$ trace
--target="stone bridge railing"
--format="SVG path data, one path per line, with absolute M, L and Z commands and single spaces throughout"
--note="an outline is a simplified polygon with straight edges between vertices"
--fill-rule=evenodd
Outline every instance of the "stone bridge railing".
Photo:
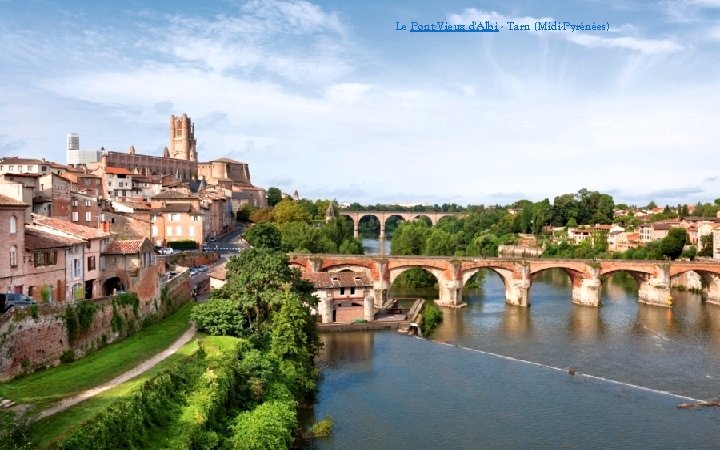
M 439 304 L 454 307 L 462 306 L 462 289 L 471 276 L 481 270 L 491 270 L 498 274 L 504 283 L 506 302 L 517 306 L 530 306 L 529 290 L 535 277 L 541 272 L 551 269 L 561 269 L 568 274 L 572 283 L 572 302 L 582 305 L 600 307 L 600 291 L 601 279 L 620 271 L 628 272 L 637 282 L 639 287 L 639 301 L 646 304 L 668 307 L 673 306 L 670 291 L 672 279 L 686 272 L 697 272 L 702 278 L 708 303 L 720 304 L 720 262 L 709 261 L 585 260 L 514 258 L 494 258 L 426 256 L 328 255 L 318 254 L 289 254 L 289 263 L 306 272 L 353 270 L 367 273 L 374 282 L 374 301 L 377 308 L 387 299 L 387 293 L 394 280 L 404 271 L 416 267 L 427 270 L 437 278 L 439 289 Z

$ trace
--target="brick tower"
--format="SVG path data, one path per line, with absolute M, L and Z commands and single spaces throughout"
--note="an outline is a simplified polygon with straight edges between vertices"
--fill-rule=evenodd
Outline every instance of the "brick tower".
M 194 125 L 189 117 L 184 112 L 181 117 L 170 116 L 170 127 L 169 154 L 170 158 L 194 161 L 197 161 L 196 140 L 194 134 Z

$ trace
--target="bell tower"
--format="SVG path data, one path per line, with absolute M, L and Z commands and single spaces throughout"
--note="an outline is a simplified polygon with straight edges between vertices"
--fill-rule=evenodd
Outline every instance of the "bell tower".
M 197 161 L 196 140 L 194 134 L 194 125 L 188 115 L 184 113 L 181 117 L 170 116 L 169 157 L 175 159 L 190 160 Z

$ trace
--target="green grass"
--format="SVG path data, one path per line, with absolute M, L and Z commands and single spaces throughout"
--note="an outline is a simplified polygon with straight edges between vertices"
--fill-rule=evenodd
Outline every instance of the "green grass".
M 159 323 L 151 326 L 120 342 L 108 346 L 72 363 L 62 365 L 26 376 L 16 380 L 0 384 L 0 397 L 8 398 L 17 403 L 33 404 L 33 411 L 38 411 L 63 398 L 68 397 L 108 381 L 137 365 L 168 347 L 188 328 L 190 312 L 193 304 L 187 304 Z
M 128 381 L 59 413 L 41 420 L 33 424 L 30 429 L 30 435 L 35 437 L 33 443 L 36 448 L 44 449 L 49 447 L 60 438 L 78 426 L 94 417 L 117 400 L 127 396 L 139 388 L 148 380 L 193 354 L 198 350 L 197 336 L 175 353 L 148 371 Z

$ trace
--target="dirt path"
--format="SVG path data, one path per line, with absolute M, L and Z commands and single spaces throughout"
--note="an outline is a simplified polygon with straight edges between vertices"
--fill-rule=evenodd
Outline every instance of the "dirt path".
M 69 408 L 74 405 L 99 394 L 123 383 L 145 372 L 153 367 L 173 354 L 192 339 L 196 331 L 194 324 L 185 332 L 170 346 L 160 353 L 144 361 L 135 367 L 127 371 L 113 379 L 101 385 L 62 400 L 54 406 L 43 411 L 35 417 L 35 420 L 39 420 L 57 413 Z

